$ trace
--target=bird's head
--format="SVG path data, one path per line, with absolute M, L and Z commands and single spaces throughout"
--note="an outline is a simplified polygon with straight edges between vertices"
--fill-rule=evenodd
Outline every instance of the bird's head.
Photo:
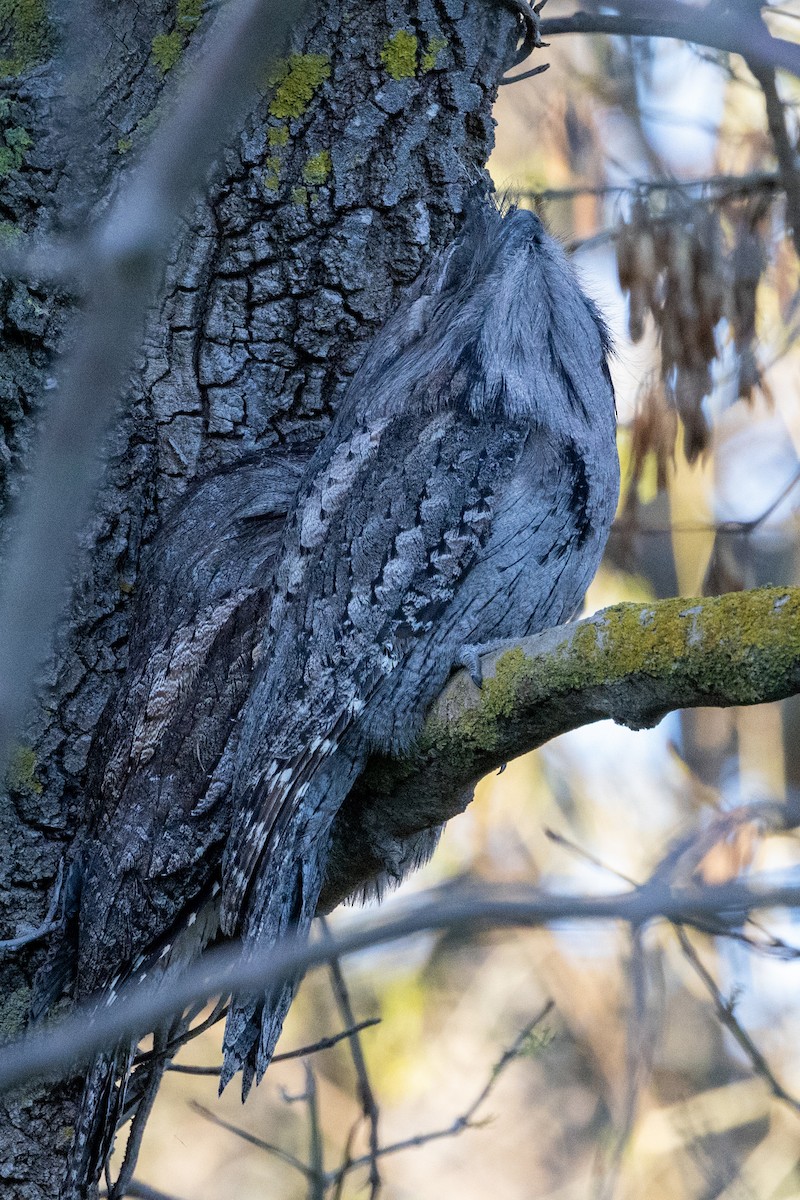
M 511 420 L 541 424 L 586 424 L 596 403 L 614 404 L 606 363 L 609 345 L 605 327 L 594 304 L 585 296 L 563 251 L 534 213 L 513 207 L 504 214 L 486 201 L 471 204 L 457 237 L 435 260 L 413 294 L 383 328 L 352 385 L 364 394 L 382 394 L 387 408 L 466 406 L 474 416 L 500 412 Z

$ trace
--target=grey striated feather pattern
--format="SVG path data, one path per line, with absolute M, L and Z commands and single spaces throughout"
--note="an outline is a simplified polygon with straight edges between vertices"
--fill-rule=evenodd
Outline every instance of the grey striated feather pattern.
M 607 337 L 597 312 L 581 291 L 561 251 L 534 214 L 514 210 L 504 217 L 487 205 L 472 211 L 461 234 L 377 338 L 349 388 L 331 431 L 312 461 L 285 530 L 257 674 L 244 711 L 237 755 L 232 825 L 223 860 L 222 929 L 253 944 L 276 939 L 294 924 L 305 930 L 313 917 L 324 873 L 332 821 L 373 747 L 396 751 L 409 743 L 465 645 L 530 634 L 573 615 L 598 565 L 615 509 L 618 490 L 614 398 L 606 363 Z M 244 1092 L 268 1065 L 294 988 L 284 987 L 279 995 L 235 1002 L 228 1019 L 222 1085 L 242 1068 Z
M 110 979 L 180 921 L 181 912 L 210 887 L 220 858 L 210 852 L 225 841 L 230 824 L 231 730 L 249 686 L 253 648 L 259 634 L 284 521 L 310 456 L 300 448 L 291 462 L 285 454 L 260 456 L 198 483 L 161 530 L 142 569 L 126 674 L 103 714 L 93 741 L 87 785 L 88 802 L 96 809 L 88 834 L 83 840 L 80 867 L 80 933 L 77 962 L 78 992 L 82 997 L 107 987 Z
M 70 984 L 81 999 L 99 993 L 99 1004 L 111 1004 L 121 986 L 164 983 L 216 936 L 219 860 L 230 823 L 231 748 L 238 714 L 249 684 L 253 650 L 263 625 L 282 527 L 310 456 L 303 446 L 291 456 L 265 453 L 196 483 L 162 528 L 140 573 L 127 669 L 99 722 L 91 750 L 87 794 L 93 813 L 68 879 L 64 932 L 54 945 L 32 1004 L 32 1018 L 41 1017 Z M 87 1073 L 60 1200 L 84 1200 L 111 1150 L 117 1127 L 133 1107 L 143 1068 L 136 1068 L 128 1086 L 134 1047 L 128 1042 L 97 1058 Z M 158 1076 L 166 1063 L 155 1060 L 143 1073 Z
M 560 249 L 531 213 L 513 212 L 504 218 L 488 207 L 474 210 L 459 235 L 372 344 L 329 434 L 311 462 L 301 447 L 294 462 L 267 453 L 197 484 L 159 536 L 142 577 L 128 668 L 96 731 L 88 790 L 97 808 L 73 874 L 79 949 L 57 949 L 42 1008 L 72 970 L 80 996 L 102 990 L 105 1004 L 125 982 L 167 978 L 222 928 L 250 943 L 275 939 L 295 924 L 305 930 L 314 914 L 325 871 L 331 824 L 372 748 L 400 749 L 410 741 L 465 645 L 531 633 L 571 616 L 596 569 L 616 503 L 618 483 L 614 411 L 602 322 L 578 286 Z M 129 1043 L 97 1059 L 88 1075 L 62 1200 L 83 1197 L 109 1152 L 117 1122 L 136 1100 L 139 1067 L 126 1087 L 133 1049 Z M 244 1092 L 267 1066 L 294 988 L 270 996 L 236 1000 L 228 1020 L 223 1084 L 241 1068 Z M 391 866 L 395 875 L 413 863 L 429 842 L 418 841 Z M 224 845 L 221 909 L 215 895 Z

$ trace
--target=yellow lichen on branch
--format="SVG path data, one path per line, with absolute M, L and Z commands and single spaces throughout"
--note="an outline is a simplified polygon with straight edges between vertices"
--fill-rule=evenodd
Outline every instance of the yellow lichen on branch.
M 664 600 L 645 604 L 621 604 L 602 611 L 585 620 L 552 629 L 518 643 L 509 643 L 481 657 L 483 684 L 478 689 L 465 670 L 454 675 L 430 713 L 416 744 L 400 759 L 374 755 L 334 825 L 334 855 L 322 906 L 332 907 L 373 873 L 383 871 L 394 847 L 413 835 L 439 826 L 467 806 L 476 780 L 504 763 L 572 729 L 606 718 L 637 728 L 652 725 L 670 710 L 689 707 L 746 705 L 774 701 L 800 692 L 800 588 L 766 588 L 709 598 Z M 347 845 L 347 855 L 335 853 L 338 845 Z
M 767 588 L 712 597 L 664 600 L 646 604 L 620 604 L 584 620 L 559 627 L 488 654 L 481 660 L 484 680 L 480 691 L 463 670 L 454 676 L 430 713 L 417 745 L 404 760 L 379 759 L 361 786 L 388 792 L 399 785 L 426 788 L 430 782 L 456 792 L 499 764 L 528 751 L 566 731 L 607 717 L 636 728 L 652 725 L 670 710 L 687 707 L 747 705 L 776 700 L 800 692 L 800 588 Z
M 544 632 L 503 653 L 495 652 L 484 660 L 485 686 L 468 696 L 468 682 L 463 675 L 451 684 L 437 705 L 425 729 L 457 724 L 461 735 L 475 737 L 485 746 L 504 739 L 496 726 L 504 721 L 519 722 L 526 711 L 540 721 L 542 709 L 570 700 L 573 715 L 565 720 L 564 730 L 607 716 L 635 727 L 651 724 L 666 712 L 677 707 L 746 705 L 778 699 L 800 690 L 800 588 L 766 588 L 714 597 L 664 600 L 649 604 L 619 604 L 582 621 Z

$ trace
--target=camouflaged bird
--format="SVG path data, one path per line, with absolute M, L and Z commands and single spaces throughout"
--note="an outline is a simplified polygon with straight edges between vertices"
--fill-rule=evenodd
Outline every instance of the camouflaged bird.
M 618 487 L 614 399 L 607 367 L 608 340 L 598 313 L 581 291 L 559 247 L 532 213 L 474 205 L 460 233 L 372 342 L 315 457 L 269 453 L 198 483 L 159 536 L 142 578 L 128 668 L 95 736 L 88 787 L 97 809 L 73 870 L 69 914 L 78 936 L 57 949 L 41 1003 L 43 1010 L 72 972 L 78 997 L 100 992 L 100 1004 L 112 1003 L 118 988 L 168 979 L 222 930 L 252 946 L 270 944 L 291 928 L 308 929 L 325 875 L 332 821 L 373 749 L 403 751 L 456 663 L 477 664 L 476 646 L 497 639 L 526 636 L 573 616 L 596 569 L 616 506 Z M 98 1057 L 87 1075 L 61 1200 L 81 1200 L 103 1168 L 120 1121 L 135 1113 L 128 1155 L 111 1195 L 124 1195 L 143 1126 L 173 1037 L 186 1023 L 155 1031 L 163 1055 L 132 1069 L 136 1047 L 130 1041 Z M 244 1094 L 270 1061 L 295 984 L 265 996 L 235 998 L 227 1021 L 222 1085 L 242 1069 Z
M 456 663 L 477 661 L 474 646 L 494 639 L 527 636 L 572 617 L 596 571 L 616 507 L 619 480 L 613 391 L 607 366 L 608 338 L 598 312 L 579 287 L 561 249 L 530 211 L 474 206 L 459 236 L 371 345 L 309 470 L 285 529 L 257 671 L 244 711 L 236 759 L 232 825 L 224 854 L 220 917 L 223 931 L 253 946 L 271 943 L 293 928 L 308 929 L 323 882 L 333 820 L 373 749 L 398 753 L 408 746 Z M 268 1066 L 295 985 L 287 985 L 266 997 L 235 1000 L 227 1020 L 222 1085 L 242 1069 L 244 1094 Z

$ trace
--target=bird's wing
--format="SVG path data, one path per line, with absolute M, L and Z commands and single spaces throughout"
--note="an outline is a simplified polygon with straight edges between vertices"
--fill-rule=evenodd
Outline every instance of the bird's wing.
M 523 450 L 526 431 L 453 409 L 433 413 L 404 415 L 387 423 L 359 471 L 350 467 L 349 486 L 337 492 L 334 482 L 317 482 L 296 522 L 298 537 L 321 520 L 325 534 L 304 556 L 288 549 L 289 602 L 279 596 L 280 620 L 273 622 L 273 641 L 265 647 L 264 673 L 252 694 L 242 740 L 250 786 L 237 802 L 223 870 L 222 927 L 231 934 L 239 928 L 256 877 L 269 870 L 269 860 L 300 807 L 324 804 L 333 816 L 353 782 L 347 771 L 325 771 L 325 796 L 308 795 L 327 759 L 363 726 L 375 688 L 402 663 L 410 644 L 437 621 L 488 537 L 495 502 Z M 363 757 L 366 745 L 350 752 Z M 444 678 L 453 663 L 443 663 Z M 279 852 L 293 853 L 288 843 Z
M 57 973 L 77 971 L 79 995 L 97 991 L 178 923 L 188 900 L 206 889 L 219 864 L 219 847 L 227 828 L 225 772 L 235 720 L 249 690 L 251 657 L 269 598 L 265 583 L 274 569 L 284 524 L 311 453 L 301 448 L 287 457 L 269 452 L 196 483 L 172 510 L 149 550 L 137 581 L 137 599 L 126 672 L 94 727 L 85 792 L 89 818 L 74 878 L 81 878 L 79 920 L 54 942 L 53 956 Z

